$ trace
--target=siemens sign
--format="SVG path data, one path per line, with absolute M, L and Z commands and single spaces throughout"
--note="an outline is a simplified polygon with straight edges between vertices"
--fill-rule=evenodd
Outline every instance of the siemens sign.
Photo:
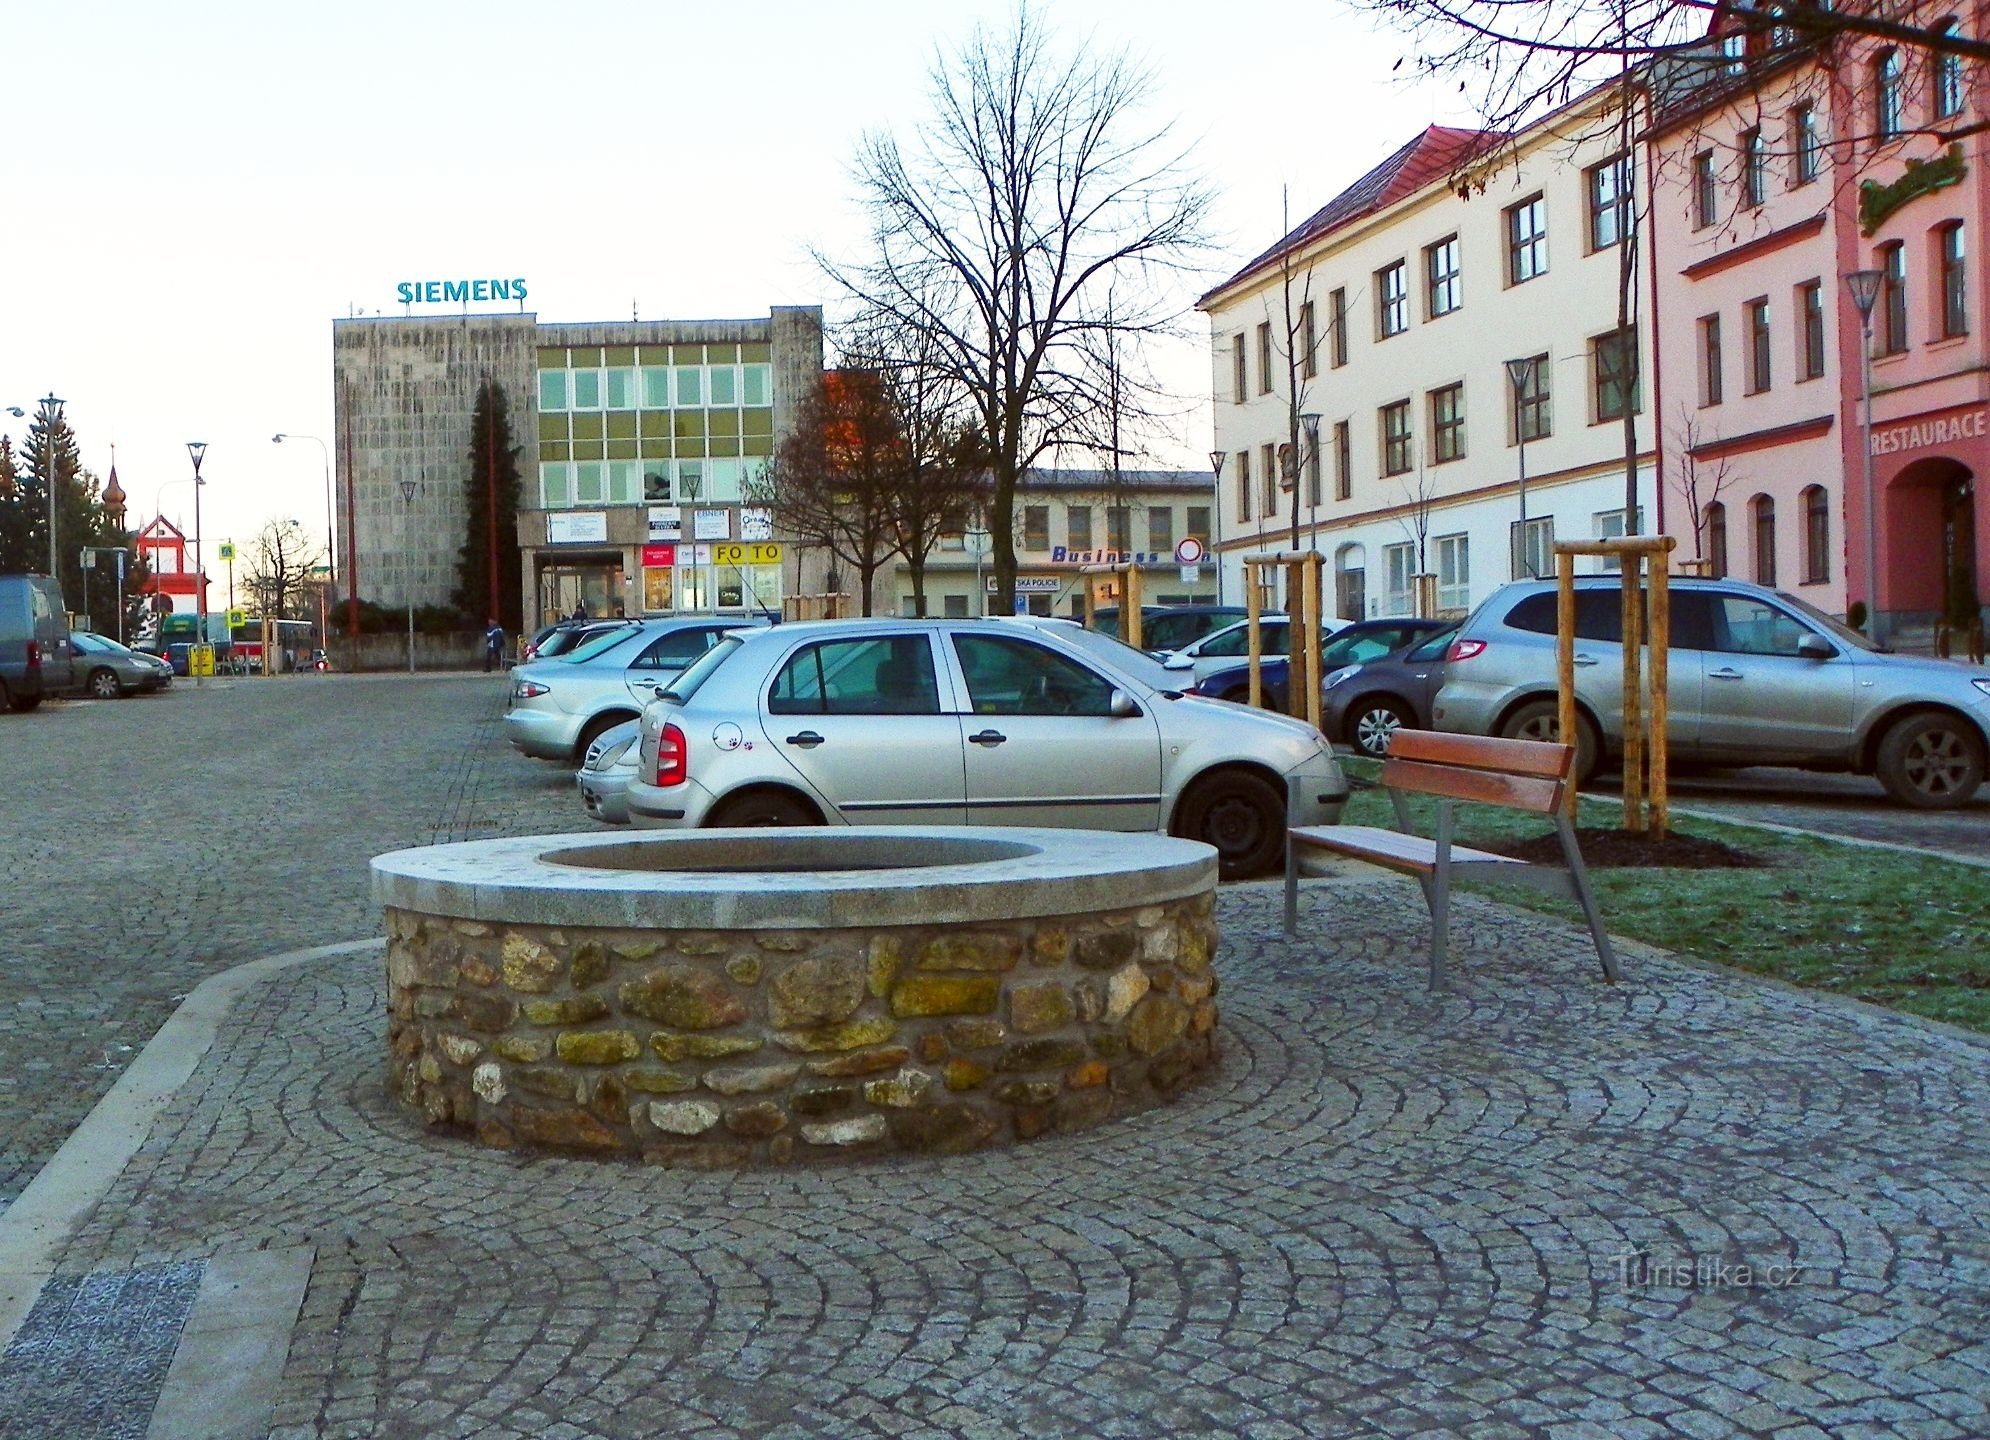
M 466 303 L 502 300 L 524 300 L 527 296 L 527 281 L 522 278 L 436 281 L 400 281 L 396 286 L 397 300 L 404 305 L 419 303 Z

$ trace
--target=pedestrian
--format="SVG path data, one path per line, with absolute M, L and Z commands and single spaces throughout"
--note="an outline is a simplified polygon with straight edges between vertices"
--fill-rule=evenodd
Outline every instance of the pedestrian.
M 484 635 L 485 647 L 485 657 L 484 672 L 489 673 L 502 662 L 506 636 L 503 629 L 495 618 L 491 618 Z
M 574 621 L 584 621 L 590 618 L 584 599 L 578 602 L 570 618 Z

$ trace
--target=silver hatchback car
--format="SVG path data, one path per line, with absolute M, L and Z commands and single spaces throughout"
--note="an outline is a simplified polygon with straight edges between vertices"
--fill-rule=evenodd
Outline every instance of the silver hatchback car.
M 1174 674 L 1117 640 L 1061 621 L 1016 619 L 814 621 L 724 638 L 645 711 L 636 779 L 627 787 L 630 818 L 639 827 L 916 823 L 1058 826 L 1127 831 L 1165 831 L 1214 845 L 1227 876 L 1265 872 L 1282 856 L 1289 783 L 1301 797 L 1296 823 L 1333 823 L 1349 789 L 1324 737 L 1304 722 L 1180 692 Z
M 653 696 L 730 630 L 767 623 L 763 620 L 709 615 L 658 619 L 607 630 L 567 654 L 514 667 L 505 727 L 511 743 L 530 757 L 579 763 L 596 738 L 613 726 L 637 718 Z
M 1877 651 L 1864 636 L 1793 596 L 1737 580 L 1671 580 L 1668 743 L 1673 756 L 1718 765 L 1778 765 L 1873 774 L 1898 802 L 1921 809 L 1954 808 L 1967 803 L 1983 780 L 1990 747 L 1990 670 L 1944 660 Z M 1499 589 L 1464 622 L 1448 654 L 1444 685 L 1435 700 L 1433 727 L 1445 731 L 1523 738 L 1551 738 L 1555 729 L 1557 596 L 1554 582 L 1519 582 Z M 1622 745 L 1621 586 L 1614 575 L 1577 578 L 1575 630 L 1578 770 L 1584 776 Z

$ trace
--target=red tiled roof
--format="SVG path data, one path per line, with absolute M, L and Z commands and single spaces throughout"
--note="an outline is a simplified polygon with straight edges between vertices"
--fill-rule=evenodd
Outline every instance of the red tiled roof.
M 1268 249 L 1200 298 L 1199 306 L 1280 259 L 1283 255 L 1400 201 L 1466 165 L 1504 138 L 1500 133 L 1432 125 L 1394 153 Z

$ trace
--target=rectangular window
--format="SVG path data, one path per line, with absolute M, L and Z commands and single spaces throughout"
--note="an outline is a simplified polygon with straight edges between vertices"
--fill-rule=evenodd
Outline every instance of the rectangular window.
M 1240 332 L 1232 339 L 1233 402 L 1241 404 L 1247 399 L 1247 377 L 1246 342 L 1244 334 Z
M 1630 155 L 1621 155 L 1591 168 L 1587 173 L 1587 191 L 1589 215 L 1589 243 L 1592 251 L 1608 248 L 1621 242 L 1629 234 L 1633 218 L 1633 164 Z
M 1813 279 L 1797 287 L 1796 296 L 1801 322 L 1800 350 L 1799 357 L 1801 378 L 1806 381 L 1821 378 L 1825 372 L 1826 344 L 1821 280 Z
M 1433 461 L 1440 464 L 1464 458 L 1466 451 L 1465 420 L 1462 382 L 1452 384 L 1429 392 L 1430 424 L 1433 441 Z
M 607 502 L 611 504 L 628 504 L 639 503 L 643 498 L 642 466 L 639 460 L 615 460 L 608 462 L 608 487 Z
M 1701 363 L 1700 385 L 1701 405 L 1707 407 L 1720 405 L 1723 401 L 1723 366 L 1720 315 L 1712 314 L 1701 318 L 1699 322 Z
M 1939 261 L 1942 302 L 1942 335 L 1955 338 L 1968 332 L 1968 298 L 1965 242 L 1963 222 L 1955 221 L 1941 227 L 1939 234 Z
M 1408 311 L 1406 262 L 1399 261 L 1377 272 L 1375 278 L 1377 305 L 1377 334 L 1381 339 L 1405 332 L 1408 325 Z
M 1093 548 L 1093 536 L 1092 513 L 1090 506 L 1071 505 L 1066 508 L 1067 527 L 1067 547 L 1073 550 L 1088 550 Z
M 1643 533 L 1643 517 L 1641 507 L 1635 515 L 1636 532 L 1626 526 L 1624 510 L 1600 512 L 1593 517 L 1595 538 L 1602 540 L 1621 538 L 1631 533 Z M 1598 571 L 1606 573 L 1616 573 L 1621 571 L 1621 561 L 1615 556 L 1605 556 L 1598 559 Z
M 1742 191 L 1743 203 L 1751 208 L 1764 204 L 1767 190 L 1767 155 L 1760 127 L 1747 130 L 1741 137 L 1740 144 Z
M 572 382 L 571 407 L 576 410 L 591 410 L 601 408 L 601 372 L 597 370 L 577 370 L 570 373 Z
M 1107 544 L 1109 548 L 1123 554 L 1131 549 L 1130 536 L 1130 508 L 1123 506 L 1108 506 L 1106 510 Z
M 1827 493 L 1821 485 L 1810 485 L 1801 494 L 1805 529 L 1804 560 L 1805 583 L 1816 584 L 1829 582 L 1829 503 Z
M 1749 394 L 1761 393 L 1770 389 L 1772 383 L 1769 305 L 1766 298 L 1758 298 L 1747 302 L 1744 308 L 1749 348 Z
M 1514 580 L 1549 577 L 1556 573 L 1553 556 L 1554 530 L 1552 517 L 1529 519 L 1524 526 L 1518 521 L 1510 523 L 1510 578 Z
M 604 464 L 598 461 L 579 462 L 575 467 L 575 502 L 580 505 L 597 505 L 602 503 L 605 497 L 604 484 Z
M 1273 360 L 1272 329 L 1269 321 L 1258 325 L 1257 338 L 1259 377 L 1258 391 L 1261 395 L 1271 393 L 1273 386 Z
M 1049 528 L 1049 507 L 1044 505 L 1030 505 L 1024 507 L 1023 543 L 1026 550 L 1035 551 L 1046 551 L 1050 549 Z
M 1694 162 L 1694 185 L 1695 227 L 1703 229 L 1712 226 L 1718 218 L 1718 191 L 1714 155 L 1710 150 L 1696 155 Z
M 1299 334 L 1302 378 L 1313 379 L 1317 372 L 1317 342 L 1314 305 L 1310 299 L 1302 303 L 1299 319 Z
M 1285 482 L 1280 473 L 1281 468 L 1277 462 L 1276 449 L 1272 444 L 1265 444 L 1260 447 L 1259 457 L 1264 516 L 1270 517 L 1277 513 L 1277 500 L 1278 492 Z
M 1458 237 L 1453 235 L 1425 249 L 1426 299 L 1428 316 L 1433 318 L 1456 311 L 1462 305 L 1462 285 L 1460 269 L 1460 251 Z
M 1465 533 L 1436 537 L 1437 603 L 1440 612 L 1464 612 L 1470 605 L 1469 537 Z
M 1539 440 L 1552 435 L 1551 394 L 1551 356 L 1545 353 L 1533 357 L 1521 384 L 1514 388 L 1514 409 L 1512 428 L 1516 440 Z
M 566 463 L 555 462 L 540 464 L 541 506 L 548 509 L 569 507 L 572 503 L 570 486 L 572 465 Z
M 1627 328 L 1597 337 L 1591 343 L 1594 413 L 1599 422 L 1621 418 L 1640 409 L 1636 327 Z
M 1382 407 L 1380 412 L 1383 447 L 1383 475 L 1396 475 L 1407 473 L 1413 466 L 1411 405 L 1409 400 L 1402 400 Z
M 675 370 L 676 406 L 686 408 L 697 408 L 703 406 L 703 367 L 691 366 L 682 366 Z
M 1330 293 L 1329 314 L 1329 332 L 1330 364 L 1335 368 L 1344 367 L 1348 362 L 1347 316 L 1346 295 L 1344 288 L 1336 288 Z
M 1881 247 L 1882 281 L 1880 303 L 1882 321 L 1881 354 L 1904 353 L 1907 348 L 1907 280 L 1904 245 L 1896 241 Z
M 637 371 L 628 367 L 617 367 L 606 370 L 606 408 L 612 410 L 628 410 L 637 408 Z
M 1933 57 L 1933 97 L 1936 119 L 1950 119 L 1960 114 L 1964 104 L 1963 61 L 1960 55 L 1950 52 L 1937 51 Z M 1940 26 L 1936 36 L 1937 40 L 1953 40 L 1960 36 L 1956 22 L 1950 21 Z
M 1154 505 L 1147 508 L 1147 548 L 1158 555 L 1165 557 L 1172 556 L 1175 544 L 1173 507 L 1164 505 Z
M 1821 169 L 1821 146 L 1814 107 L 1807 103 L 1798 106 L 1793 110 L 1791 120 L 1791 148 L 1794 158 L 1792 169 L 1792 186 L 1801 186 L 1817 179 Z
M 742 404 L 748 407 L 766 407 L 772 404 L 771 387 L 771 364 L 747 364 L 742 367 Z
M 565 411 L 568 407 L 567 371 L 562 370 L 539 371 L 539 408 L 542 412 Z
M 1410 615 L 1414 608 L 1415 564 L 1415 547 L 1408 542 L 1383 546 L 1383 553 L 1387 586 L 1385 596 L 1385 613 L 1389 615 Z
M 1505 213 L 1508 257 L 1507 278 L 1509 285 L 1517 285 L 1546 272 L 1548 265 L 1545 196 L 1536 195 L 1507 209 Z
M 1774 502 L 1768 495 L 1758 495 L 1750 503 L 1754 573 L 1753 577 L 1757 584 L 1773 587 L 1777 583 L 1776 570 L 1776 547 Z
M 969 614 L 969 597 L 961 594 L 948 594 L 943 597 L 943 613 L 945 618 L 966 618 Z
M 664 410 L 670 408 L 670 383 L 671 371 L 666 367 L 644 367 L 641 371 L 642 407 L 651 410 Z
M 1882 142 L 1899 135 L 1903 127 L 1903 67 L 1898 51 L 1889 49 L 1874 62 L 1873 73 L 1874 105 L 1874 129 L 1876 138 Z
M 1351 451 L 1351 427 L 1347 420 L 1337 421 L 1334 427 L 1335 472 L 1336 480 L 1336 499 L 1345 501 L 1351 498 L 1352 474 Z
M 1185 513 L 1186 534 L 1208 543 L 1213 538 L 1211 532 L 1211 509 L 1207 506 L 1188 506 Z
M 730 407 L 738 404 L 738 370 L 734 365 L 711 366 L 707 372 L 708 404 L 717 407 Z
M 1307 504 L 1316 508 L 1322 501 L 1322 458 L 1320 452 L 1320 439 L 1316 417 L 1309 430 L 1303 434 L 1306 451 Z
M 1237 455 L 1237 484 L 1238 512 L 1241 522 L 1253 519 L 1253 501 L 1250 451 L 1241 449 Z

